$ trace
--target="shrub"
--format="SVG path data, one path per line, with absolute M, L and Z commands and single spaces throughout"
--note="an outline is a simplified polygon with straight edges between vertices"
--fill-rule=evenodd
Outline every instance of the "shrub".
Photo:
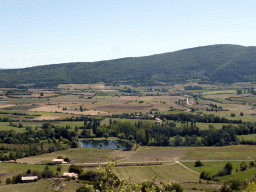
M 230 175 L 232 173 L 233 167 L 232 163 L 231 162 L 227 162 L 224 168 L 224 173 L 225 171 L 227 175 Z
M 71 143 L 71 148 L 78 148 L 79 145 L 78 142 L 77 142 L 73 140 Z
M 249 164 L 250 169 L 251 168 L 255 166 L 254 162 L 252 160 Z
M 60 165 L 57 167 L 57 171 L 59 171 L 60 172 L 62 168 Z
M 171 191 L 182 192 L 183 190 L 183 189 L 180 184 L 176 183 L 171 184 L 173 185 L 165 184 L 163 185 L 164 191 Z
M 30 174 L 31 172 L 31 170 L 29 168 L 27 171 L 27 174 Z
M 49 168 L 47 165 L 42 173 L 42 177 L 45 178 L 51 178 L 53 175 L 53 171 L 49 169 Z
M 70 160 L 67 156 L 66 158 L 64 158 L 65 163 L 66 162 L 70 162 Z
M 80 167 L 76 165 L 70 165 L 69 169 L 67 170 L 71 173 L 72 172 L 79 174 L 81 174 L 83 171 L 84 170 Z
M 247 165 L 246 162 L 242 162 L 240 165 L 240 169 L 241 171 L 245 171 L 247 169 Z
M 235 117 L 236 115 L 233 113 L 231 113 L 231 117 Z
M 88 172 L 82 173 L 80 174 L 78 178 L 78 179 L 82 180 L 93 181 L 98 181 L 102 180 L 104 175 L 103 173 L 99 173 L 95 171 L 86 171 Z
M 211 173 L 208 173 L 204 171 L 200 173 L 200 177 L 198 178 L 205 180 L 211 180 L 212 178 L 210 174 Z
M 7 178 L 6 180 L 6 184 L 12 184 L 13 183 L 11 179 L 12 178 Z
M 199 167 L 203 166 L 203 163 L 199 160 L 200 161 L 196 161 L 194 167 Z

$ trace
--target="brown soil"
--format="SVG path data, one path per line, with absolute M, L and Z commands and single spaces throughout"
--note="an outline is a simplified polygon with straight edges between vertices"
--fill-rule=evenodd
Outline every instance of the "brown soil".
M 110 104 L 108 105 L 103 105 L 92 108 L 90 109 L 132 109 L 141 110 L 149 108 L 151 108 L 151 105 L 141 105 L 125 104 Z

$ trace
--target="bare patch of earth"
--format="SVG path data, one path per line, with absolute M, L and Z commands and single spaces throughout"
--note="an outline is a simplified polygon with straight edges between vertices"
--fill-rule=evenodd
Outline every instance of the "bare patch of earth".
M 37 117 L 32 120 L 41 120 L 39 121 L 44 120 L 55 120 L 61 117 L 59 116 L 39 116 L 41 117 Z
M 9 104 L 0 104 L 0 108 L 4 108 L 16 106 L 17 105 Z
M 47 105 L 32 109 L 29 111 L 33 111 L 50 112 L 55 112 L 66 113 L 75 114 L 92 115 L 109 115 L 111 114 L 106 112 L 95 110 L 88 110 L 81 112 L 82 111 L 68 110 L 64 110 L 64 112 L 62 107 L 58 107 L 58 105 L 54 105 L 54 104 L 52 105 Z M 46 118 L 44 117 L 45 116 L 39 118 Z M 39 120 L 37 119 L 35 118 L 35 120 Z M 56 117 L 55 115 L 54 117 Z M 43 119 L 39 119 L 41 120 Z
M 129 104 L 110 104 L 108 105 L 103 105 L 92 108 L 90 109 L 110 109 L 108 108 L 113 109 L 132 109 L 141 110 L 153 107 L 150 105 L 139 105 L 135 104 L 137 105 Z

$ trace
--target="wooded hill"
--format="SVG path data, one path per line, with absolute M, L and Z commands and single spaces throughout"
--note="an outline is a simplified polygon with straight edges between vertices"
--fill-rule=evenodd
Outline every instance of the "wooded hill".
M 19 84 L 32 84 L 36 83 L 38 86 L 50 85 L 48 86 L 64 83 L 71 83 L 82 84 L 102 82 L 109 83 L 117 82 L 140 83 L 143 85 L 152 85 L 156 82 L 182 83 L 192 79 L 200 79 L 203 81 L 215 82 L 232 83 L 246 81 L 256 81 L 256 47 L 247 47 L 236 45 L 230 45 L 215 45 L 186 49 L 169 53 L 158 54 L 150 56 L 126 58 L 104 61 L 57 64 L 20 69 L 16 69 L 0 70 L 0 84 L 2 87 L 7 86 L 13 86 Z

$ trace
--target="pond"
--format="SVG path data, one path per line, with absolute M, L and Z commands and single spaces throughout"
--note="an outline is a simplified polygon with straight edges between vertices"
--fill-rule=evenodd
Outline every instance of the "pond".
M 106 148 L 115 149 L 130 150 L 130 149 L 126 147 L 126 143 L 125 141 L 113 140 L 84 140 L 82 141 L 77 141 L 81 144 L 80 147 L 94 148 Z M 101 147 L 100 143 L 102 143 L 102 147 Z M 119 149 L 118 147 L 119 144 Z

